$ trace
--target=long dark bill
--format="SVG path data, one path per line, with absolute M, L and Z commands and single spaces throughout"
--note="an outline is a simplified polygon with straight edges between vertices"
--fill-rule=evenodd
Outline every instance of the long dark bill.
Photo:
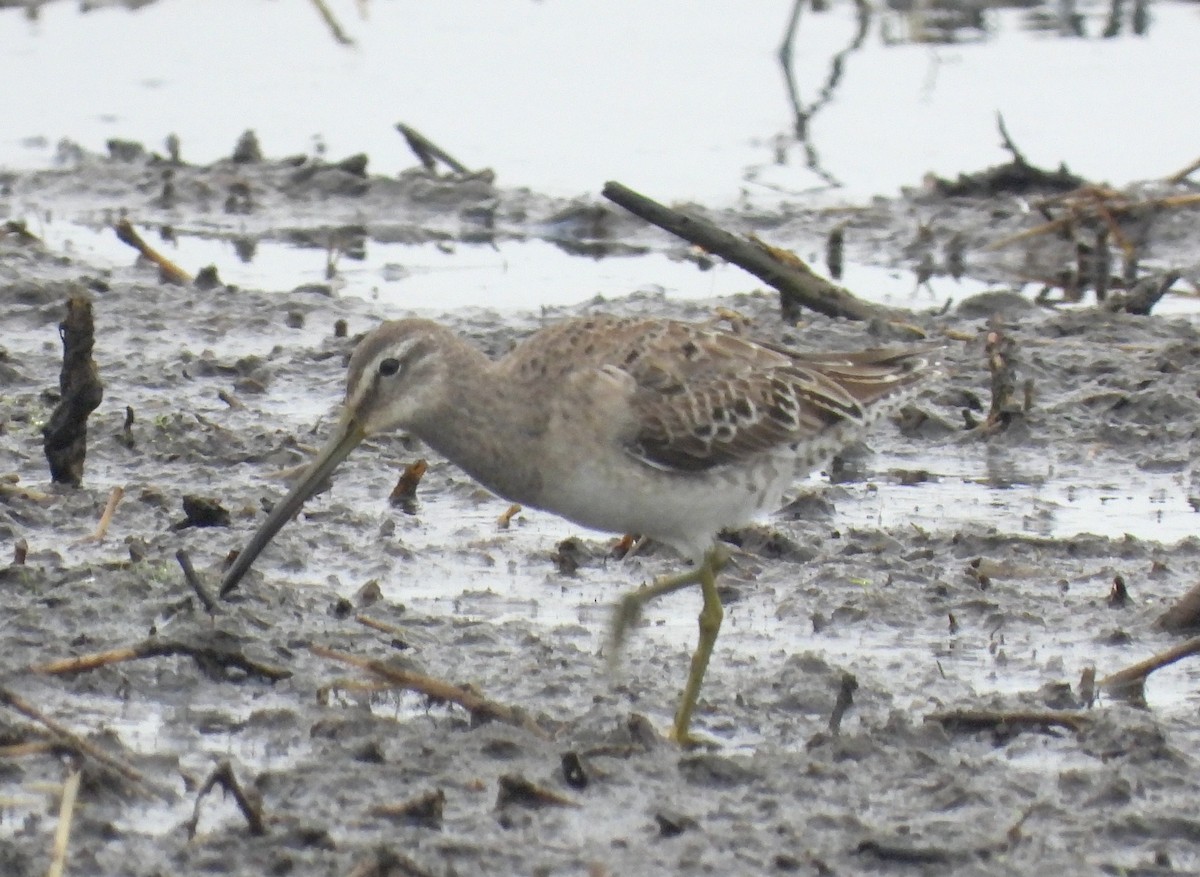
M 333 437 L 319 453 L 313 462 L 284 498 L 278 502 L 239 554 L 222 581 L 219 595 L 223 597 L 233 590 L 261 552 L 284 525 L 299 511 L 302 506 L 337 467 L 364 438 L 362 427 L 353 417 L 347 415 L 342 418 Z

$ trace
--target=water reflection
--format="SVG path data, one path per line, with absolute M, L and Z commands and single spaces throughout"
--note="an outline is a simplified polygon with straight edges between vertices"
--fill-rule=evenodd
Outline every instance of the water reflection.
M 996 25 L 988 20 L 988 10 L 1013 7 L 1026 9 L 1020 23 L 1025 31 L 1055 34 L 1065 37 L 1088 37 L 1089 19 L 1073 0 L 1061 0 L 1044 4 L 1012 2 L 977 3 L 970 0 L 888 0 L 879 12 L 879 37 L 884 46 L 915 44 L 951 45 L 984 40 L 997 34 Z M 787 164 L 787 151 L 794 146 L 800 149 L 806 167 L 832 187 L 841 185 L 836 175 L 822 164 L 818 148 L 811 135 L 812 119 L 834 99 L 844 75 L 848 56 L 862 48 L 877 10 L 866 0 L 853 0 L 855 26 L 847 44 L 829 54 L 825 79 L 816 89 L 816 96 L 810 103 L 803 101 L 795 70 L 795 45 L 806 4 L 815 15 L 830 11 L 824 0 L 794 0 L 777 54 L 793 119 L 791 132 L 775 137 L 775 164 Z M 1145 0 L 1136 0 L 1127 20 L 1124 0 L 1112 0 L 1102 28 L 1095 34 L 1109 40 L 1120 35 L 1126 27 L 1135 35 L 1142 36 L 1148 31 L 1150 20 Z M 1094 23 L 1100 14 L 1092 13 Z
M 800 97 L 793 64 L 795 39 L 799 26 L 804 0 L 795 0 L 778 55 L 794 120 L 791 138 L 802 149 L 807 167 L 832 186 L 840 185 L 837 178 L 822 166 L 815 146 L 809 136 L 810 120 L 827 104 L 832 100 L 843 75 L 846 56 L 860 48 L 868 33 L 872 15 L 872 7 L 864 0 L 854 0 L 857 27 L 849 43 L 831 56 L 828 75 L 813 101 L 806 106 Z M 776 143 L 776 164 L 785 164 L 786 142 L 782 134 Z M 824 11 L 824 5 L 813 2 L 813 12 Z

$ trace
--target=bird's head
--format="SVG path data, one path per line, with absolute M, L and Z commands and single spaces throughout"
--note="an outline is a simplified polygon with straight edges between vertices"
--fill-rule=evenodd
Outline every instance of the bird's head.
M 363 338 L 351 356 L 347 376 L 343 420 L 352 419 L 365 436 L 401 429 L 416 429 L 443 397 L 449 369 L 445 355 L 447 330 L 433 322 L 416 319 L 385 322 Z
M 366 335 L 355 349 L 350 359 L 343 410 L 332 436 L 285 497 L 274 506 L 225 575 L 221 588 L 222 597 L 235 587 L 263 549 L 365 437 L 397 429 L 416 429 L 436 407 L 443 394 L 450 368 L 445 351 L 457 340 L 445 329 L 429 321 L 412 319 L 386 322 Z

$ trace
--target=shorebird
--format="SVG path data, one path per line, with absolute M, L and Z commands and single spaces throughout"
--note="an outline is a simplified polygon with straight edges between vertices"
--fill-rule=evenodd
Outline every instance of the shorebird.
M 660 578 L 624 596 L 615 611 L 609 651 L 610 660 L 644 605 L 653 598 L 695 584 L 702 592 L 698 642 L 674 722 L 673 737 L 681 743 L 690 741 L 690 722 L 723 616 L 715 578 L 728 557 L 715 540 L 718 532 L 777 509 L 793 481 L 815 469 L 904 398 L 937 367 L 937 345 L 844 353 L 800 352 L 708 327 L 663 319 L 596 315 L 573 318 L 544 327 L 496 361 L 444 326 L 424 319 L 389 320 L 366 335 L 350 357 L 343 412 L 330 440 L 287 495 L 274 506 L 225 575 L 220 594 L 231 592 L 270 540 L 365 437 L 399 429 L 417 437 L 496 494 L 512 502 L 547 510 L 589 529 L 643 535 L 672 547 L 695 565 L 682 574 Z

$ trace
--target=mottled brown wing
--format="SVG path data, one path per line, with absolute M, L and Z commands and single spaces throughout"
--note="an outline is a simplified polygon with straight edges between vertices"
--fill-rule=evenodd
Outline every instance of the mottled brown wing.
M 620 371 L 632 378 L 634 388 L 629 402 L 634 421 L 628 448 L 631 454 L 656 467 L 694 471 L 726 464 L 812 437 L 842 421 L 866 422 L 871 405 L 917 382 L 935 359 L 933 347 L 840 354 L 805 354 L 775 345 L 757 343 L 722 331 L 680 322 L 596 315 L 564 321 L 539 331 L 536 344 L 520 345 L 505 357 L 501 367 L 515 380 L 535 384 L 564 379 L 572 371 L 598 368 Z
M 871 408 L 922 380 L 936 361 L 935 349 L 929 347 L 841 354 L 803 354 L 715 333 L 718 341 L 705 350 L 711 362 L 687 376 L 672 380 L 655 373 L 671 369 L 667 363 L 660 363 L 654 373 L 633 372 L 639 383 L 634 402 L 641 428 L 631 452 L 654 466 L 694 471 L 732 463 L 775 448 L 811 439 L 836 425 L 847 422 L 864 426 L 873 418 Z
M 686 423 L 691 416 L 699 421 L 723 404 L 744 420 L 747 399 L 758 386 L 757 377 L 792 364 L 791 352 L 778 351 L 723 332 L 691 324 L 666 320 L 595 315 L 555 323 L 537 332 L 532 343 L 520 344 L 498 365 L 513 381 L 534 387 L 568 379 L 570 373 L 600 369 L 628 377 L 630 418 L 629 451 L 655 465 L 696 469 L 719 462 L 702 462 L 709 443 L 725 461 L 779 441 L 764 431 L 714 435 L 715 443 L 686 439 Z M 764 398 L 755 402 L 765 406 L 768 400 Z M 675 438 L 684 442 L 676 449 Z
M 609 367 L 624 368 L 631 362 L 635 362 L 646 345 L 655 343 L 656 339 L 674 325 L 665 321 L 640 318 L 620 318 L 608 315 L 595 315 L 566 320 L 554 323 L 540 330 L 505 356 L 498 367 L 515 381 L 537 385 L 563 379 L 573 371 Z

